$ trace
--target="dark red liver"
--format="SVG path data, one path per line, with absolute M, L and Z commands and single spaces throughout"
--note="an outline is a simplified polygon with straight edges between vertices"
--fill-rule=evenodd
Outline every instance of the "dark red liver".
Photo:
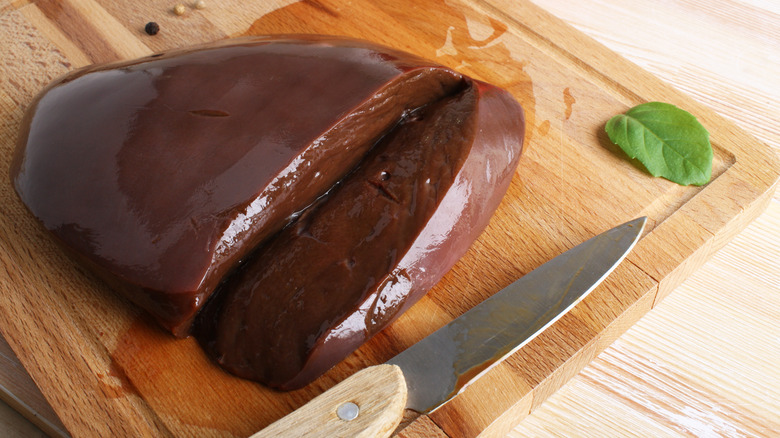
M 111 65 L 89 67 L 60 78 L 39 96 L 26 115 L 11 176 L 18 193 L 35 217 L 84 262 L 178 336 L 187 336 L 192 318 L 221 280 L 255 245 L 284 226 L 292 216 L 326 191 L 358 162 L 375 140 L 396 123 L 403 113 L 446 95 L 462 83 L 460 75 L 413 56 L 365 43 L 332 37 L 294 37 L 249 38 Z
M 324 199 L 303 214 L 295 225 L 282 231 L 247 261 L 245 266 L 225 284 L 203 312 L 201 340 L 212 357 L 232 373 L 286 390 L 303 386 L 343 359 L 421 298 L 465 252 L 484 227 L 503 196 L 513 174 L 523 137 L 523 115 L 518 105 L 506 93 L 486 84 L 470 82 L 463 91 L 430 105 L 406 118 L 371 151 L 365 160 Z
M 285 390 L 303 386 L 331 367 L 413 305 L 446 273 L 484 229 L 508 187 L 521 152 L 525 126 L 522 109 L 507 92 L 410 55 L 368 43 L 341 38 L 301 35 L 242 39 L 110 65 L 88 67 L 65 76 L 44 90 L 26 113 L 11 174 L 17 192 L 29 209 L 68 251 L 178 336 L 187 336 L 197 315 L 196 334 L 210 355 L 230 372 Z

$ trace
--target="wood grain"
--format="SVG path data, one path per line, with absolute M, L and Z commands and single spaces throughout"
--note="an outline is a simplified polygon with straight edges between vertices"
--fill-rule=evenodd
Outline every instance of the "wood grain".
M 772 313 L 780 286 L 780 234 L 780 199 L 776 193 L 766 213 L 726 246 L 582 372 L 521 423 L 510 436 L 521 437 L 577 436 L 646 436 L 669 437 L 694 436 L 775 436 L 780 405 L 780 380 L 772 364 L 780 361 L 777 315 Z M 634 2 L 602 1 L 575 3 L 552 0 L 537 0 L 538 4 L 618 52 L 742 126 L 780 153 L 779 125 L 767 121 L 780 117 L 780 85 L 770 78 L 780 73 L 776 47 L 780 28 L 776 3 L 765 1 Z M 719 202 L 711 208 L 729 209 L 728 202 Z M 678 38 L 656 38 L 670 32 Z
M 361 370 L 310 401 L 301 407 L 250 437 L 251 438 L 286 438 L 336 436 L 363 438 L 385 438 L 392 434 L 402 419 L 407 397 L 407 386 L 400 368 L 393 365 L 382 364 Z M 354 403 L 359 409 L 356 418 L 345 419 L 337 415 L 338 408 L 346 403 Z
M 728 122 L 636 67 L 614 58 L 613 54 L 530 3 L 490 2 L 401 2 L 352 8 L 343 2 L 241 3 L 239 14 L 193 13 L 183 20 L 169 19 L 169 39 L 151 39 L 139 32 L 142 13 L 159 18 L 171 5 L 144 1 L 131 13 L 107 2 L 63 2 L 68 14 L 44 13 L 44 2 L 16 3 L 3 9 L 8 38 L 24 36 L 0 62 L 0 94 L 5 124 L 0 136 L 6 157 L 24 104 L 53 76 L 85 61 L 108 60 L 127 50 L 164 50 L 179 44 L 247 32 L 333 32 L 363 37 L 415 52 L 510 89 L 529 112 L 529 148 L 507 198 L 485 234 L 433 292 L 392 327 L 319 382 L 307 393 L 292 394 L 264 404 L 266 392 L 216 373 L 191 342 L 174 343 L 156 331 L 122 301 L 108 296 L 105 287 L 67 261 L 34 226 L 10 193 L 3 191 L 3 264 L 9 272 L 6 296 L 29 294 L 19 284 L 44 285 L 37 297 L 20 299 L 21 305 L 4 306 L 0 327 L 69 428 L 83 434 L 97 433 L 83 423 L 109 421 L 119 434 L 249 434 L 269 420 L 256 416 L 259 409 L 277 418 L 361 367 L 387 359 L 528 270 L 593 234 L 642 213 L 651 215 L 651 228 L 631 262 L 550 331 L 429 418 L 419 419 L 420 430 L 430 430 L 431 424 L 453 436 L 504 433 L 579 370 L 732 237 L 766 206 L 777 177 L 775 158 Z M 716 135 L 715 181 L 703 189 L 682 188 L 648 177 L 607 144 L 599 133 L 605 118 L 635 103 L 648 100 L 669 100 L 694 111 Z M 109 26 L 124 26 L 140 43 L 111 40 L 101 22 L 81 40 L 69 37 L 71 21 L 103 17 L 110 14 Z M 54 377 L 44 365 L 36 365 L 43 351 L 63 369 Z M 68 352 L 46 345 L 28 345 L 31 337 L 73 347 Z M 58 332 L 34 326 L 41 321 L 64 321 Z M 206 379 L 214 383 L 213 392 L 187 391 Z M 74 406 L 89 409 L 88 419 L 74 418 Z M 33 326 L 21 328 L 9 316 L 32 320 Z M 247 395 L 254 410 L 233 401 Z M 181 403 L 197 397 L 197 407 Z
M 765 213 L 643 318 L 586 368 L 513 430 L 511 437 L 556 437 L 564 430 L 568 436 L 654 436 L 661 437 L 704 436 L 740 436 L 773 437 L 780 428 L 780 383 L 776 365 L 780 359 L 779 319 L 780 261 L 777 232 L 780 222 L 780 203 L 774 202 Z

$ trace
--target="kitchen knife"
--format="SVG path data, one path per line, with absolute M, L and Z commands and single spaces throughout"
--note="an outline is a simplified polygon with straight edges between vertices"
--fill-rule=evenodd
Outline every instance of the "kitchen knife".
M 386 437 L 393 433 L 407 408 L 422 414 L 431 412 L 459 393 L 471 382 L 527 343 L 571 309 L 599 284 L 625 257 L 641 236 L 646 220 L 644 216 L 607 231 L 571 249 L 529 273 L 382 365 L 372 366 L 356 373 L 290 414 L 249 438 L 284 437 Z

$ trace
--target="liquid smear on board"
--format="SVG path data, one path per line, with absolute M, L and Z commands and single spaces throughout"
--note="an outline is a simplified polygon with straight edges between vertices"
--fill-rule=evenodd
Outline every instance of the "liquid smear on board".
M 565 120 L 569 120 L 572 114 L 573 103 L 576 103 L 576 99 L 572 95 L 569 87 L 566 87 L 563 91 L 563 98 L 565 105 Z
M 507 89 L 523 107 L 527 123 L 525 145 L 532 147 L 531 138 L 536 130 L 535 117 L 535 99 L 532 81 L 525 68 L 529 61 L 522 59 L 522 50 L 510 51 L 506 40 L 512 36 L 507 24 L 456 1 L 446 0 L 399 0 L 391 2 L 374 2 L 361 4 L 360 8 L 349 6 L 347 2 L 334 0 L 308 0 L 287 5 L 262 16 L 253 23 L 244 35 L 263 35 L 277 33 L 301 33 L 336 34 L 367 40 L 409 52 L 440 63 L 465 74 Z
M 198 435 L 206 433 L 217 436 L 248 436 L 303 404 L 311 397 L 301 393 L 278 393 L 255 383 L 237 378 L 225 372 L 207 358 L 194 338 L 178 339 L 161 329 L 152 319 L 141 315 L 120 336 L 111 354 L 112 360 L 111 373 L 102 379 L 106 387 L 116 392 L 116 396 L 131 394 L 139 395 L 161 419 L 167 428 L 176 435 Z

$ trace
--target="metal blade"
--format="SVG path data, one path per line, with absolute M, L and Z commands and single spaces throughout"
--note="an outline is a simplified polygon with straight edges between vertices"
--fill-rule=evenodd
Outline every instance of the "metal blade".
M 399 366 L 402 370 L 408 386 L 407 408 L 422 413 L 431 412 L 461 391 L 472 381 L 531 340 L 572 308 L 600 283 L 625 257 L 639 239 L 646 221 L 643 217 L 614 228 L 585 242 L 542 265 L 387 362 Z

